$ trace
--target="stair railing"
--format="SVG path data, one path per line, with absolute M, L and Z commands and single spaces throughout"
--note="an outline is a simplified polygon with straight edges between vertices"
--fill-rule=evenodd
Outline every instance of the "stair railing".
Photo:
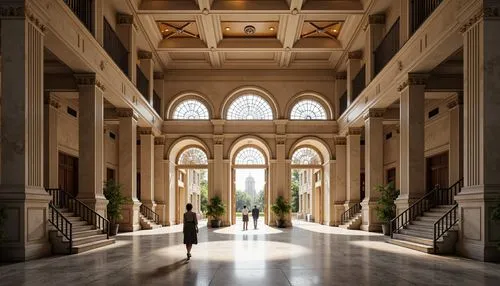
M 360 203 L 356 203 L 345 211 L 341 216 L 341 223 L 344 224 L 348 222 L 351 219 L 358 213 L 361 211 L 361 207 Z
M 49 203 L 49 210 L 50 212 L 49 221 L 69 242 L 69 254 L 72 254 L 73 236 L 72 238 L 73 234 L 72 224 L 67 218 L 62 215 L 53 204 L 54 203 Z
M 463 184 L 463 180 L 461 179 L 456 183 L 449 188 L 445 190 L 442 200 L 446 200 L 447 203 L 442 204 L 454 204 L 454 206 L 434 223 L 433 234 L 433 244 L 434 254 L 437 250 L 437 241 L 448 231 L 459 221 L 457 213 L 458 209 L 458 205 L 455 200 L 455 196 L 459 193 Z
M 414 221 L 416 217 L 421 216 L 427 211 L 434 207 L 438 205 L 447 205 L 455 203 L 454 199 L 455 195 L 459 192 L 462 181 L 462 178 L 450 187 L 445 189 L 439 187 L 439 185 L 435 186 L 434 189 L 418 200 L 400 214 L 391 220 L 390 227 L 390 233 L 392 239 L 394 233 L 407 226 L 410 222 Z
M 60 189 L 46 189 L 49 194 L 52 195 L 52 203 L 55 207 L 60 208 L 67 208 L 71 212 L 83 219 L 83 220 L 106 233 L 108 239 L 109 239 L 110 227 L 110 221 L 99 214 L 94 210 L 89 207 L 81 201 L 65 191 Z
M 157 224 L 159 224 L 159 215 L 156 213 L 154 211 L 143 204 L 140 207 L 140 212 L 147 218 L 153 221 Z

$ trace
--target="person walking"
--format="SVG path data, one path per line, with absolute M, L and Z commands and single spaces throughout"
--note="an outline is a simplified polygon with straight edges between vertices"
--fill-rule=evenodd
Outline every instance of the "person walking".
M 248 210 L 246 206 L 246 204 L 243 208 L 242 212 L 243 222 L 243 230 L 248 230 L 249 211 Z
M 189 202 L 186 206 L 186 210 L 187 210 L 184 214 L 183 220 L 183 224 L 184 244 L 186 245 L 187 255 L 187 260 L 190 260 L 191 254 L 192 245 L 197 243 L 198 224 L 197 217 L 196 213 L 192 212 L 193 205 Z
M 252 210 L 252 214 L 254 226 L 254 229 L 257 229 L 257 224 L 259 216 L 259 210 L 255 204 L 254 207 Z

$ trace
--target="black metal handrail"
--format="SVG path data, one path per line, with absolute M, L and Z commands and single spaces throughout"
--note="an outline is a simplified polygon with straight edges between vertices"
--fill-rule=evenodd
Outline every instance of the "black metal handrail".
M 154 211 L 143 204 L 140 207 L 140 212 L 147 218 L 154 221 L 157 224 L 159 224 L 159 215 L 156 213 Z
M 103 35 L 103 48 L 113 60 L 116 64 L 123 72 L 124 74 L 128 76 L 128 68 L 129 70 L 128 63 L 129 63 L 128 58 L 129 54 L 127 50 L 121 41 L 116 33 L 111 26 L 108 21 L 104 17 Z
M 107 234 L 107 238 L 109 239 L 110 225 L 110 221 L 102 216 L 78 199 L 77 199 L 72 195 L 60 189 L 46 189 L 49 194 L 52 195 L 52 203 L 55 207 L 60 208 L 66 208 L 70 211 L 98 229 L 100 229 Z
M 445 189 L 438 186 L 434 187 L 434 189 L 418 200 L 400 214 L 391 220 L 390 227 L 390 233 L 392 239 L 394 233 L 405 227 L 417 217 L 423 215 L 425 212 L 438 205 L 449 205 L 455 203 L 454 199 L 456 194 L 460 191 L 460 187 L 462 183 L 462 178 L 450 187 Z
M 400 46 L 400 22 L 399 17 L 396 22 L 392 26 L 378 46 L 374 52 L 374 75 L 376 76 L 386 65 L 396 54 L 399 50 Z
M 410 32 L 412 36 L 425 21 L 434 11 L 440 5 L 443 0 L 410 0 Z
M 139 91 L 148 102 L 149 100 L 149 81 L 142 71 L 139 66 L 136 67 L 137 79 L 137 85 L 136 83 L 137 88 Z
M 64 2 L 72 11 L 79 19 L 84 25 L 92 34 L 93 31 L 93 21 L 92 10 L 92 4 L 93 0 L 64 0 Z
M 358 97 L 365 88 L 366 86 L 366 77 L 365 79 L 366 71 L 366 66 L 364 65 L 357 74 L 352 81 L 352 92 L 351 96 L 352 96 L 350 104 Z
M 441 217 L 434 223 L 433 234 L 433 245 L 434 253 L 436 253 L 437 249 L 437 240 L 440 238 L 458 222 L 457 209 L 458 211 L 458 204 L 455 204 L 452 208 Z
M 72 223 L 60 212 L 57 209 L 53 204 L 54 203 L 49 203 L 49 208 L 50 214 L 49 221 L 52 225 L 56 227 L 56 228 L 69 242 L 69 254 L 72 254 L 73 238 L 73 234 Z
M 361 211 L 361 207 L 360 203 L 356 203 L 345 211 L 341 216 L 341 223 L 344 224 L 348 222 L 351 219 L 358 213 Z

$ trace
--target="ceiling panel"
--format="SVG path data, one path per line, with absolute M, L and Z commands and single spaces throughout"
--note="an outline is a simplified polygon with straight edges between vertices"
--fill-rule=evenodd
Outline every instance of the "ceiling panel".
M 224 38 L 276 38 L 277 34 L 278 26 L 278 22 L 271 21 L 265 22 L 252 22 L 242 21 L 240 22 L 234 21 L 230 22 L 221 22 L 221 28 Z

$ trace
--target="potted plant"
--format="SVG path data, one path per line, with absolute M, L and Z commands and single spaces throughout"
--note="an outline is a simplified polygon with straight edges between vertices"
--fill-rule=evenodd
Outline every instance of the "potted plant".
M 399 195 L 399 190 L 396 190 L 393 182 L 391 182 L 385 186 L 383 185 L 377 185 L 374 190 L 381 193 L 381 197 L 377 200 L 376 213 L 377 218 L 382 222 L 382 230 L 384 235 L 389 235 L 389 229 L 390 231 L 389 225 L 390 221 L 396 216 L 396 206 L 394 202 Z
M 6 220 L 7 218 L 6 211 L 5 213 L 5 208 L 1 207 L 0 208 L 0 242 L 2 242 L 4 238 L 5 232 L 3 228 Z
M 210 203 L 207 207 L 207 211 L 206 213 L 207 217 L 211 217 L 210 223 L 211 227 L 216 228 L 221 226 L 221 219 L 220 219 L 225 213 L 225 207 L 220 197 L 216 196 L 210 199 Z
M 115 235 L 118 233 L 119 225 L 117 222 L 122 218 L 122 212 L 121 214 L 122 206 L 125 202 L 125 198 L 121 192 L 121 185 L 117 184 L 114 180 L 110 180 L 106 182 L 104 190 L 104 195 L 108 201 L 107 210 L 107 216 L 110 221 L 111 225 L 111 235 Z
M 271 209 L 276 216 L 276 224 L 279 228 L 283 228 L 286 227 L 286 219 L 285 221 L 286 216 L 290 213 L 292 207 L 290 203 L 283 198 L 285 197 L 279 196 L 276 200 L 275 204 L 271 205 Z

